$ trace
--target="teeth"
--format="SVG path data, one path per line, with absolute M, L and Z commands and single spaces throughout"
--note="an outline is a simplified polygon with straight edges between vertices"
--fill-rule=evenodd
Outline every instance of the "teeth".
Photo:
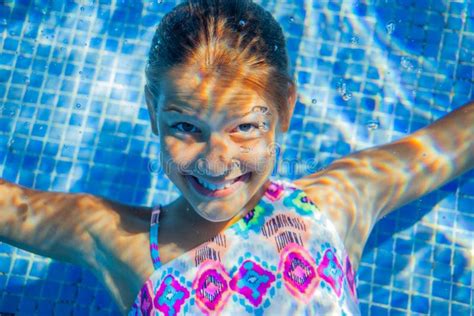
M 196 178 L 201 185 L 210 190 L 221 190 L 230 187 L 233 183 L 233 181 L 223 185 L 217 185 L 210 183 L 207 182 L 203 180 L 196 177 Z

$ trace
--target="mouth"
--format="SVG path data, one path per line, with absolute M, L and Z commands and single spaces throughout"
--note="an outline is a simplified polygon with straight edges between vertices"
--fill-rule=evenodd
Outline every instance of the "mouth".
M 194 190 L 200 195 L 207 197 L 225 197 L 235 192 L 244 186 L 249 181 L 251 176 L 251 172 L 248 172 L 230 181 L 220 185 L 209 183 L 202 179 L 189 175 L 184 175 L 185 178 Z

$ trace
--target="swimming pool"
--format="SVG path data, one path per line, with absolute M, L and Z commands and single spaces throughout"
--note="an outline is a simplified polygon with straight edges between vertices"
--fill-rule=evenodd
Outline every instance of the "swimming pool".
M 178 193 L 160 169 L 157 138 L 151 134 L 143 93 L 145 62 L 155 25 L 177 2 L 101 1 L 97 4 L 56 1 L 5 1 L 0 2 L 0 177 L 36 189 L 69 192 L 89 192 L 129 204 L 150 205 L 171 201 Z M 354 151 L 395 140 L 423 127 L 474 97 L 473 79 L 474 65 L 474 1 L 452 2 L 438 0 L 358 1 L 294 1 L 257 1 L 273 14 L 285 31 L 290 59 L 297 81 L 299 96 L 289 131 L 284 139 L 276 174 L 291 179 L 319 170 L 335 159 Z M 435 315 L 467 315 L 473 313 L 474 297 L 474 176 L 470 172 L 384 218 L 374 229 L 366 247 L 358 273 L 361 310 L 364 315 L 430 314 Z M 28 314 L 117 314 L 116 309 L 107 292 L 89 272 L 73 265 L 53 261 L 0 243 L 0 312 Z

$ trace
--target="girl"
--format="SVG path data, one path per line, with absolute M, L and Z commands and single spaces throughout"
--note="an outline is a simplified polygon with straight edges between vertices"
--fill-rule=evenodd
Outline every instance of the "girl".
M 366 241 L 375 223 L 396 208 L 431 191 L 473 167 L 474 103 L 467 104 L 426 128 L 393 143 L 355 153 L 336 161 L 325 169 L 292 182 L 272 178 L 277 140 L 288 129 L 296 98 L 296 87 L 288 72 L 288 61 L 282 29 L 270 14 L 249 0 L 215 1 L 191 1 L 179 5 L 164 17 L 156 31 L 149 55 L 145 92 L 153 133 L 160 137 L 162 163 L 167 175 L 183 194 L 170 204 L 150 207 L 134 207 L 89 194 L 72 194 L 31 190 L 2 180 L 0 184 L 0 237 L 13 245 L 44 256 L 81 265 L 91 270 L 108 289 L 123 313 L 134 315 L 165 314 L 278 314 L 360 314 L 354 277 Z

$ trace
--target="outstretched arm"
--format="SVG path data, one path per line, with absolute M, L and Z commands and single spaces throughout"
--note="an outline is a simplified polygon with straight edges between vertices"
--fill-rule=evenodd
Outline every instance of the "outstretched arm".
M 359 152 L 346 158 L 342 163 L 354 164 L 349 173 L 351 179 L 358 188 L 366 188 L 365 192 L 370 196 L 359 195 L 358 205 L 363 205 L 373 219 L 377 221 L 399 207 L 439 187 L 450 180 L 471 169 L 474 165 L 474 102 L 457 109 L 429 126 L 393 143 Z M 359 168 L 365 171 L 360 172 Z
M 336 226 L 354 260 L 358 261 L 366 241 L 374 224 L 384 216 L 401 206 L 431 191 L 472 168 L 474 164 L 474 102 L 470 102 L 450 113 L 433 124 L 395 142 L 354 153 L 335 161 L 325 170 L 300 179 L 296 183 L 304 188 L 317 205 L 329 214 Z
M 87 230 L 88 221 L 85 217 L 89 208 L 92 216 L 93 197 L 85 194 L 75 194 L 41 191 L 29 189 L 13 183 L 0 179 L 0 240 L 22 249 L 44 256 L 63 261 L 79 264 L 83 264 L 84 254 L 91 250 L 92 243 Z
M 105 286 L 120 308 L 127 309 L 132 303 L 146 276 L 151 274 L 153 267 L 148 251 L 143 251 L 150 240 L 148 236 L 151 210 L 147 207 L 139 207 L 131 206 L 86 193 L 65 193 L 34 190 L 0 179 L 0 241 L 6 242 L 12 245 L 43 256 L 80 265 L 91 270 L 94 274 Z

